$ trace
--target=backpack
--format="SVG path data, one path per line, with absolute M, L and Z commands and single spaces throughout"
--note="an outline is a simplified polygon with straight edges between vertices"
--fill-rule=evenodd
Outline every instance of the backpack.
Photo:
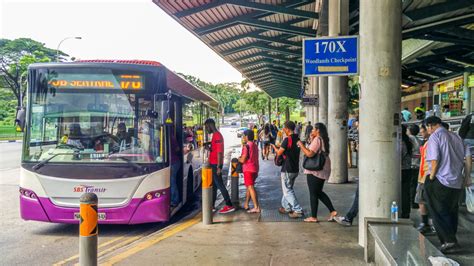
M 274 162 L 276 166 L 282 166 L 285 160 L 286 160 L 286 156 L 283 154 L 281 155 L 276 155 L 274 159 Z M 292 147 L 293 141 L 291 136 L 290 136 L 286 139 L 288 139 L 287 151 L 288 150 Z
M 237 161 L 237 165 L 235 169 L 236 172 L 239 173 L 243 173 L 243 163 L 239 162 L 237 158 L 233 158 L 232 161 L 233 162 Z M 247 154 L 247 160 L 249 159 L 250 155 L 250 148 L 248 144 L 244 145 L 246 146 Z

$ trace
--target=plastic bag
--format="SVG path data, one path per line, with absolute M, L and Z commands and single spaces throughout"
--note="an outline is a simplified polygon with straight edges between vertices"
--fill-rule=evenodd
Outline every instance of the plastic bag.
M 430 256 L 428 259 L 433 266 L 458 266 L 461 265 L 457 262 L 451 259 L 444 257 L 436 257 Z
M 466 204 L 468 212 L 473 213 L 474 213 L 474 190 L 473 186 L 469 186 L 471 187 L 466 187 Z

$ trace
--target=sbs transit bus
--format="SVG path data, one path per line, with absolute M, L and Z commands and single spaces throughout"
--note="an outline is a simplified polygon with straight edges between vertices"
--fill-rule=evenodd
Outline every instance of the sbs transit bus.
M 20 178 L 20 211 L 22 219 L 58 223 L 78 223 L 79 213 L 79 197 L 86 192 L 94 192 L 99 198 L 98 211 L 100 224 L 134 224 L 166 221 L 183 206 L 200 184 L 200 168 L 205 159 L 203 149 L 197 147 L 196 142 L 186 145 L 183 135 L 184 122 L 198 129 L 207 117 L 217 117 L 219 108 L 216 100 L 183 79 L 158 62 L 133 60 L 88 60 L 80 62 L 32 64 L 28 69 L 27 108 L 18 117 L 24 130 L 24 137 Z M 177 188 L 179 198 L 175 206 L 171 206 L 171 188 Z M 208 139 L 200 128 L 201 140 Z M 175 175 L 176 182 L 172 182 L 171 175 Z

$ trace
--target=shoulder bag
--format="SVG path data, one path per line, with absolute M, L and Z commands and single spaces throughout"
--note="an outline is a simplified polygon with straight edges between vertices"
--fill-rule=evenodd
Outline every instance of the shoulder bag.
M 322 147 L 323 143 L 321 140 L 321 146 L 320 148 L 313 157 L 309 157 L 305 156 L 304 159 L 303 164 L 303 168 L 310 171 L 319 171 L 323 170 L 326 161 L 326 157 L 327 155 L 322 151 Z

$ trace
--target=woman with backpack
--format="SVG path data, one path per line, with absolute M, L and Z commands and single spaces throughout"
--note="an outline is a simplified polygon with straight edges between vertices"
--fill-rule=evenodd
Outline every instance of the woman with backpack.
M 310 134 L 311 142 L 309 146 L 307 147 L 299 140 L 298 145 L 308 159 L 310 159 L 316 156 L 324 156 L 324 163 L 321 170 L 311 170 L 305 169 L 304 172 L 307 176 L 307 181 L 310 195 L 311 215 L 303 221 L 307 222 L 319 222 L 317 217 L 318 209 L 318 202 L 320 199 L 328 209 L 330 213 L 328 220 L 328 222 L 334 222 L 337 214 L 329 197 L 323 190 L 324 182 L 329 178 L 331 171 L 331 164 L 329 156 L 330 148 L 328 133 L 326 126 L 322 123 L 316 123 L 313 128 Z

